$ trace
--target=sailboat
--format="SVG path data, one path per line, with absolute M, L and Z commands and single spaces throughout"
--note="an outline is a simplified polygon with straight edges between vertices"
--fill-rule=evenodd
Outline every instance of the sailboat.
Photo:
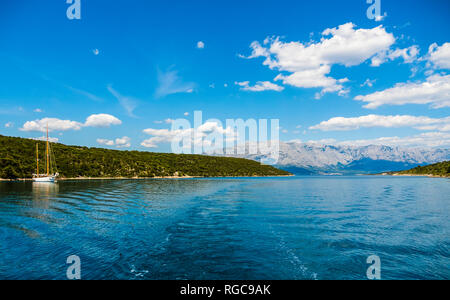
M 35 182 L 48 183 L 55 183 L 56 179 L 59 175 L 57 172 L 53 174 L 53 167 L 51 161 L 51 156 L 52 152 L 50 146 L 49 138 L 48 123 L 47 126 L 46 147 L 46 174 L 40 174 L 39 169 L 39 145 L 37 142 L 36 147 L 36 156 L 37 170 L 36 174 L 33 175 L 33 181 Z M 52 173 L 51 175 L 50 171 L 51 169 Z

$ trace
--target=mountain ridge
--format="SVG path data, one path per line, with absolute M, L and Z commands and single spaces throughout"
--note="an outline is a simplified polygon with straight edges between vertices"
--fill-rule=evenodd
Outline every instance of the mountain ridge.
M 450 160 L 450 149 L 440 149 L 420 147 L 396 147 L 384 145 L 353 146 L 351 145 L 332 145 L 313 143 L 285 142 L 280 142 L 280 148 L 279 159 L 275 166 L 284 170 L 297 174 L 305 175 L 322 174 L 333 174 L 337 173 L 348 174 L 367 174 L 397 170 L 410 169 L 423 164 L 431 164 L 440 162 Z M 231 155 L 234 157 L 240 157 L 259 161 L 268 159 L 269 155 L 257 154 Z

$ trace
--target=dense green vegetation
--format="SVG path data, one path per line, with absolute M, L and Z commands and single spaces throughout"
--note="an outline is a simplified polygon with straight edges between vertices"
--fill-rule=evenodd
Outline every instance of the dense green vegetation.
M 98 178 L 113 177 L 119 177 L 134 178 L 183 176 L 204 177 L 251 176 L 268 176 L 289 175 L 289 173 L 254 161 L 243 159 L 220 157 L 213 157 L 198 155 L 181 155 L 145 152 L 131 151 L 121 151 L 73 146 L 68 146 L 60 144 L 52 144 L 52 149 L 56 159 L 58 172 L 62 178 L 94 177 Z M 45 143 L 23 138 L 5 137 L 0 135 L 0 179 L 31 178 L 32 174 L 36 173 L 36 143 L 39 143 L 41 167 L 39 172 L 44 173 L 45 151 Z
M 410 170 L 399 172 L 392 172 L 393 174 L 410 175 L 430 175 L 446 177 L 450 177 L 450 161 L 445 161 L 447 162 L 443 162 L 431 165 L 425 166 L 420 166 Z

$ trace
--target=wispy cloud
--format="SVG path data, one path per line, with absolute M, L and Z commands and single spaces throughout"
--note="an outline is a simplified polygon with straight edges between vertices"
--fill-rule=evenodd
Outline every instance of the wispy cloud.
M 25 111 L 23 107 L 4 108 L 2 108 L 0 107 L 0 115 L 22 115 Z
M 363 87 L 367 86 L 369 87 L 373 87 L 374 83 L 375 85 L 376 80 L 366 79 L 366 81 L 362 84 L 359 86 Z
M 134 114 L 134 110 L 136 109 L 138 101 L 137 99 L 127 96 L 123 96 L 112 87 L 112 85 L 108 85 L 107 88 L 110 93 L 117 99 L 122 107 L 126 110 L 127 114 L 131 117 L 136 117 Z
M 258 81 L 254 86 L 250 86 L 250 82 L 249 81 L 245 81 L 243 82 L 235 82 L 235 84 L 241 87 L 241 90 L 245 91 L 256 92 L 271 91 L 275 91 L 279 92 L 284 90 L 284 87 L 278 85 L 268 81 Z
M 91 93 L 81 89 L 75 88 L 71 86 L 67 85 L 62 85 L 65 87 L 75 93 L 86 97 L 91 100 L 98 102 L 102 102 L 104 100 L 99 97 Z
M 178 76 L 178 71 L 174 70 L 170 70 L 166 72 L 158 71 L 158 87 L 155 94 L 155 97 L 160 98 L 173 94 L 184 93 L 192 93 L 196 87 L 195 83 L 189 82 L 185 82 Z
M 164 123 L 169 125 L 173 123 L 176 120 L 170 119 L 172 118 L 168 118 L 163 121 L 159 120 L 154 121 L 155 124 L 164 124 Z M 188 116 L 189 114 L 186 115 L 185 113 L 185 116 Z

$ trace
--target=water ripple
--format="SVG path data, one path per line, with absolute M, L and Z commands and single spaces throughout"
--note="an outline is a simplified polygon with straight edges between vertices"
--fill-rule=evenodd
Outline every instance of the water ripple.
M 82 258 L 83 278 L 89 279 L 365 279 L 367 267 L 366 260 L 369 255 L 379 255 L 382 261 L 382 275 L 384 279 L 450 279 L 450 215 L 450 187 L 448 180 L 418 178 L 357 177 L 297 177 L 299 178 L 151 180 L 126 180 L 76 181 L 62 182 L 56 185 L 39 185 L 28 183 L 0 183 L 0 279 L 65 279 L 66 257 L 75 254 Z

